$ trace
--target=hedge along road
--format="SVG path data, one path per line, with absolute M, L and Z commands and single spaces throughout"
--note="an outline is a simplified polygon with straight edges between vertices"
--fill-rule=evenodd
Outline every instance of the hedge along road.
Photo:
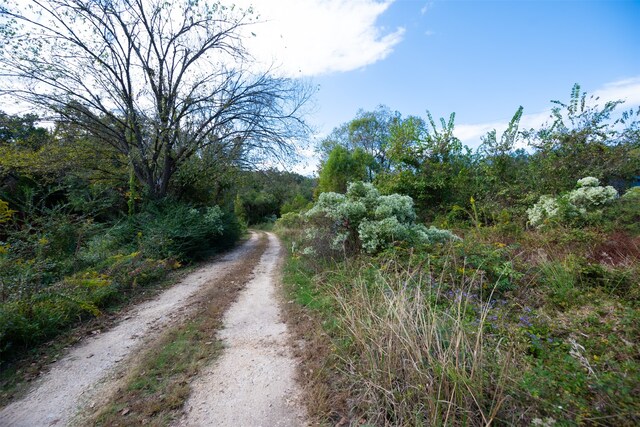
M 71 424 L 78 413 L 103 402 L 105 396 L 112 394 L 120 379 L 146 344 L 159 335 L 161 331 L 186 318 L 191 308 L 206 291 L 218 284 L 239 268 L 245 268 L 245 260 L 260 247 L 258 234 L 252 234 L 249 240 L 231 252 L 195 271 L 157 297 L 134 308 L 123 316 L 119 324 L 108 331 L 88 338 L 72 349 L 61 359 L 53 364 L 50 371 L 34 382 L 33 388 L 25 397 L 6 406 L 0 413 L 0 426 L 59 426 Z M 198 403 L 198 410 L 191 410 L 192 416 L 199 413 L 210 414 L 216 421 L 211 424 L 202 416 L 193 423 L 185 416 L 180 425 L 222 425 L 218 420 L 230 418 L 229 410 L 244 414 L 251 412 L 262 416 L 251 425 L 278 425 L 269 420 L 262 408 L 285 408 L 276 414 L 282 420 L 299 420 L 289 425 L 300 425 L 304 415 L 297 402 L 299 394 L 294 380 L 295 364 L 286 345 L 286 328 L 278 319 L 279 310 L 275 296 L 276 267 L 281 257 L 280 246 L 276 236 L 268 235 L 268 245 L 259 262 L 253 269 L 254 279 L 248 283 L 239 300 L 228 312 L 232 313 L 240 303 L 245 304 L 249 315 L 242 322 L 250 322 L 258 331 L 273 331 L 264 335 L 256 335 L 257 339 L 274 346 L 271 353 L 263 352 L 260 344 L 247 347 L 245 354 L 233 356 L 238 362 L 226 376 L 237 376 L 238 380 L 233 391 L 236 395 L 234 403 L 222 408 L 209 402 L 210 408 Z M 193 408 L 192 402 L 203 402 L 201 391 L 221 385 L 209 383 L 219 379 L 210 376 L 210 369 L 204 376 L 195 380 L 188 408 Z M 221 362 L 213 366 L 224 366 L 224 361 L 234 348 L 233 327 L 227 325 L 227 319 L 235 317 L 230 313 L 224 320 L 228 330 L 221 332 L 229 346 L 223 353 Z M 275 386 L 279 387 L 269 394 L 271 401 L 256 401 L 250 392 L 256 381 L 261 381 L 269 391 Z M 268 369 L 245 378 L 242 371 L 251 367 L 241 361 L 258 359 L 258 363 L 267 363 Z M 223 409 L 227 411 L 223 414 L 213 414 Z M 280 380 L 271 381 L 272 374 Z M 270 358 L 279 360 L 271 363 Z

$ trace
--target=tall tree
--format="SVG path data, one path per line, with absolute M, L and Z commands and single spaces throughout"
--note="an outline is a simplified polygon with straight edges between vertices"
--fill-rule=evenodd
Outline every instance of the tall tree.
M 334 192 L 345 193 L 350 182 L 367 180 L 367 172 L 375 161 L 371 155 L 359 147 L 351 151 L 338 144 L 331 152 L 327 160 L 322 163 L 319 173 L 318 184 L 316 191 L 316 195 L 325 192 Z
M 292 153 L 292 139 L 306 134 L 307 128 L 303 119 L 303 108 L 310 95 L 309 89 L 298 81 L 275 76 L 270 71 L 256 72 L 242 42 L 247 27 L 254 19 L 250 9 L 245 11 L 218 3 L 188 0 L 169 2 L 162 0 L 39 0 L 21 1 L 11 4 L 7 1 L 0 9 L 0 71 L 5 87 L 0 87 L 0 92 L 49 110 L 59 120 L 74 123 L 126 156 L 135 175 L 153 197 L 162 197 L 167 193 L 171 179 L 181 164 L 210 145 L 243 152 L 246 159 L 257 159 L 267 155 L 285 158 Z
M 372 181 L 377 173 L 388 171 L 391 165 L 389 155 L 391 136 L 390 131 L 394 124 L 402 120 L 399 112 L 390 110 L 387 106 L 381 105 L 372 111 L 359 110 L 354 119 L 334 129 L 331 134 L 321 141 L 318 150 L 323 162 L 327 160 L 333 149 L 339 145 L 352 152 L 358 149 L 370 156 L 374 161 L 368 165 L 367 174 L 367 180 Z

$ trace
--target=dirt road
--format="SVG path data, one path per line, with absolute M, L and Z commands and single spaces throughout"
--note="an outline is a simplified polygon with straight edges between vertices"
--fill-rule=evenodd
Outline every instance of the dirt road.
M 216 284 L 216 278 L 221 277 L 242 263 L 246 256 L 257 248 L 258 237 L 254 234 L 248 241 L 232 252 L 187 276 L 183 280 L 154 299 L 138 306 L 126 313 L 119 324 L 106 332 L 90 337 L 53 365 L 50 371 L 36 382 L 31 390 L 24 398 L 9 405 L 0 411 L 0 426 L 63 426 L 69 424 L 78 411 L 93 405 L 109 392 L 126 369 L 130 358 L 161 331 L 186 316 L 202 292 Z M 233 353 L 229 361 L 229 352 L 237 352 L 233 320 L 223 333 L 228 340 L 229 346 L 216 367 L 227 366 L 224 380 L 230 383 L 221 385 L 218 377 L 212 374 L 217 368 L 197 379 L 193 385 L 193 396 L 187 407 L 188 415 L 179 425 L 224 425 L 217 420 L 230 419 L 228 413 L 218 413 L 224 409 L 232 409 L 239 413 L 253 412 L 264 417 L 246 425 L 300 425 L 302 414 L 293 403 L 297 394 L 293 375 L 296 365 L 288 355 L 285 326 L 278 321 L 277 301 L 274 297 L 274 272 L 280 256 L 279 244 L 275 236 L 270 235 L 268 247 L 254 271 L 255 278 L 251 281 L 238 302 L 227 315 L 226 319 L 238 319 L 243 311 L 247 314 L 240 322 L 251 330 L 242 340 L 247 345 L 245 353 Z M 233 402 L 221 405 L 201 395 L 209 390 L 218 390 L 225 388 L 224 392 L 213 396 L 235 396 Z M 256 387 L 268 393 L 271 400 L 265 401 L 252 397 Z M 275 424 L 266 417 L 273 413 L 287 424 Z M 268 346 L 268 351 L 256 342 L 251 344 L 256 338 Z M 245 308 L 235 309 L 244 300 Z
M 276 237 L 270 234 L 268 247 L 255 270 L 253 280 L 249 282 L 237 301 L 227 312 L 224 319 L 224 328 L 219 335 L 225 343 L 225 350 L 221 358 L 192 384 L 192 395 L 187 403 L 186 416 L 174 425 L 184 426 L 304 426 L 306 417 L 299 398 L 300 392 L 295 381 L 296 364 L 287 345 L 289 340 L 286 324 L 281 321 L 275 284 L 278 279 L 278 265 L 281 256 L 280 245 Z

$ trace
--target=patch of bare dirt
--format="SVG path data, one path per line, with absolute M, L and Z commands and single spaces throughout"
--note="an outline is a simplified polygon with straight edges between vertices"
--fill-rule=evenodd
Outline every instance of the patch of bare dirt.
M 640 260 L 640 236 L 632 236 L 626 233 L 616 232 L 607 236 L 606 240 L 595 247 L 591 252 L 588 257 L 590 261 L 604 264 L 612 266 L 628 266 L 633 265 Z

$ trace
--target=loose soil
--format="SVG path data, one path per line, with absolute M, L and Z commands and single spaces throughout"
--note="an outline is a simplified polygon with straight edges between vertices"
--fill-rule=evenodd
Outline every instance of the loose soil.
M 187 405 L 187 414 L 177 425 L 304 425 L 304 412 L 298 402 L 299 394 L 294 380 L 296 365 L 287 346 L 288 337 L 285 326 L 279 319 L 278 302 L 274 295 L 274 283 L 278 270 L 276 266 L 281 256 L 279 241 L 270 234 L 268 247 L 253 272 L 254 278 L 242 293 L 239 300 L 225 316 L 225 329 L 220 335 L 228 346 L 218 361 L 192 383 L 192 394 Z M 33 383 L 33 389 L 22 399 L 12 403 L 0 411 L 0 424 L 10 426 L 37 426 L 69 425 L 76 413 L 104 403 L 105 396 L 111 396 L 129 366 L 135 365 L 137 355 L 164 330 L 183 321 L 201 305 L 203 297 L 214 306 L 216 304 L 208 299 L 221 280 L 232 281 L 235 272 L 252 268 L 245 263 L 258 248 L 259 237 L 253 235 L 246 243 L 218 260 L 196 271 L 158 297 L 136 307 L 124 315 L 120 323 L 108 331 L 92 336 L 53 365 L 48 373 Z

